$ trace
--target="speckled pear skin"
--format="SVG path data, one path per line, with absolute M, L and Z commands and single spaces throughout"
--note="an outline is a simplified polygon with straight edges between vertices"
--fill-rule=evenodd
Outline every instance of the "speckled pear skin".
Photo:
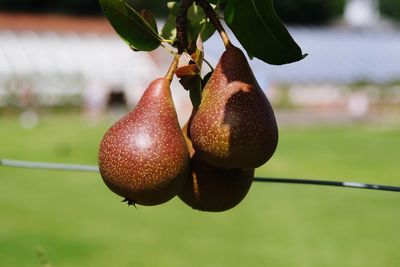
M 171 95 L 169 82 L 162 77 L 153 81 L 146 90 L 135 108 L 111 127 L 106 133 L 101 142 L 98 156 L 100 173 L 106 185 L 115 193 L 130 200 L 132 203 L 149 206 L 164 203 L 176 196 L 181 189 L 188 175 L 190 159 L 188 149 L 180 128 L 176 112 Z
M 189 206 L 200 211 L 215 212 L 220 212 L 229 210 L 238 205 L 246 196 L 252 184 L 254 173 L 254 169 L 249 170 L 241 169 L 223 169 L 215 167 L 202 160 L 193 149 L 191 142 L 187 136 L 187 124 L 182 130 L 189 148 L 191 156 L 191 175 L 189 175 L 183 188 L 178 195 L 181 200 Z
M 192 121 L 190 128 L 190 136 L 195 150 L 199 157 L 214 166 L 227 169 L 236 168 L 252 169 L 260 166 L 267 162 L 276 150 L 278 139 L 278 129 L 273 110 L 268 100 L 257 82 L 245 56 L 240 49 L 230 45 L 222 55 L 212 75 L 203 90 L 201 103 Z

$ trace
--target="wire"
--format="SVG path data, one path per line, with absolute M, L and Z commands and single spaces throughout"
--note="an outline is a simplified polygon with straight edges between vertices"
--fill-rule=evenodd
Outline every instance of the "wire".
M 321 180 L 305 179 L 283 178 L 261 177 L 255 177 L 253 181 L 258 182 L 296 184 L 316 185 L 342 187 L 364 189 L 387 191 L 400 192 L 400 187 L 394 186 L 383 185 L 363 183 L 354 182 Z M 5 159 L 0 159 L 0 166 L 21 168 L 42 169 L 54 170 L 71 171 L 100 172 L 97 165 L 66 164 L 60 163 L 36 162 Z
M 0 166 L 13 167 L 23 168 L 42 169 L 56 170 L 71 171 L 78 171 L 95 172 L 99 172 L 98 166 L 94 165 L 88 165 L 72 164 L 52 163 L 42 162 L 22 161 L 18 160 L 0 159 Z
M 280 183 L 297 184 L 319 185 L 326 186 L 330 186 L 343 187 L 363 189 L 378 190 L 387 191 L 400 192 L 400 187 L 394 186 L 371 184 L 355 182 L 337 181 L 320 180 L 304 179 L 282 178 L 269 178 L 255 177 L 253 181 L 260 182 Z

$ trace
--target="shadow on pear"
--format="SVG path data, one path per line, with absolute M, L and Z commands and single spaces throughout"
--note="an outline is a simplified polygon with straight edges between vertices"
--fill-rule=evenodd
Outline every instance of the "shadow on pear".
M 230 44 L 222 55 L 203 91 L 201 103 L 193 119 L 189 130 L 193 146 L 199 158 L 216 167 L 227 169 L 240 168 L 253 169 L 262 165 L 268 161 L 275 151 L 278 143 L 278 129 L 272 108 L 268 100 L 258 84 L 250 67 L 242 51 Z

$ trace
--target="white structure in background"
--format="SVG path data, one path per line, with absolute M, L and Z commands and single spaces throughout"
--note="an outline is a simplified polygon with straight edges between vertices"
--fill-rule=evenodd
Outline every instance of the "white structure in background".
M 367 95 L 363 92 L 354 92 L 348 97 L 347 108 L 348 110 L 350 115 L 354 118 L 361 118 L 365 116 L 368 112 L 370 104 L 370 101 Z
M 164 76 L 172 58 L 170 54 L 161 48 L 150 53 L 133 52 L 116 34 L 86 33 L 42 31 L 22 31 L 0 30 L 0 106 L 6 104 L 4 99 L 10 94 L 19 98 L 22 93 L 21 83 L 29 84 L 29 88 L 35 96 L 37 101 L 42 105 L 54 105 L 67 98 L 72 99 L 76 96 L 82 96 L 87 108 L 96 114 L 107 99 L 107 96 L 114 87 L 122 88 L 130 107 L 136 104 L 152 79 Z M 187 97 L 187 92 L 180 88 L 172 89 L 174 98 L 177 109 L 184 108 L 186 113 L 182 120 L 186 120 L 189 115 L 188 104 L 184 101 Z M 175 80 L 172 87 L 178 87 Z
M 95 112 L 100 102 L 104 102 L 104 95 L 113 87 L 123 88 L 130 107 L 136 103 L 151 80 L 164 75 L 172 58 L 165 50 L 159 49 L 150 53 L 134 53 L 115 33 L 61 31 L 47 29 L 43 30 L 24 30 L 0 29 L 0 107 L 10 102 L 10 96 L 21 95 L 23 91 L 32 93 L 42 105 L 53 105 L 76 96 L 85 98 L 87 106 Z M 273 66 L 256 59 L 249 62 L 261 87 L 268 94 L 272 93 L 267 88 L 275 88 L 279 85 L 292 85 L 290 97 L 306 105 L 319 105 L 334 101 L 346 109 L 344 99 L 348 95 L 341 89 L 343 85 L 360 82 L 378 84 L 387 84 L 400 79 L 400 30 L 396 25 L 392 27 L 367 27 L 359 31 L 336 26 L 306 27 L 299 26 L 288 28 L 304 52 L 310 54 L 305 59 L 295 63 L 278 66 Z M 379 19 L 375 0 L 349 0 L 345 16 L 348 23 L 354 25 L 368 25 Z M 172 92 L 181 122 L 184 123 L 190 115 L 191 105 L 186 91 L 184 91 L 175 78 L 172 85 Z M 224 49 L 219 36 L 216 34 L 205 43 L 206 57 L 214 66 Z M 355 116 L 362 116 L 369 104 L 357 96 L 352 101 L 347 108 Z M 400 94 L 393 94 L 391 101 L 400 104 Z M 240 46 L 233 34 L 229 33 L 235 45 Z
M 17 80 L 30 81 L 30 87 L 34 90 L 40 90 L 41 95 L 46 96 L 44 101 L 51 103 L 52 96 L 81 94 L 82 87 L 78 89 L 77 85 L 86 86 L 85 83 L 101 82 L 110 87 L 116 85 L 133 88 L 133 90 L 126 90 L 126 94 L 131 101 L 137 101 L 141 91 L 145 89 L 151 74 L 157 75 L 160 66 L 147 53 L 134 53 L 119 39 L 114 36 L 91 34 L 78 34 L 71 32 L 64 33 L 23 31 L 18 32 L 8 31 L 0 31 L 0 80 L 12 79 Z M 99 94 L 106 93 L 99 90 Z
M 347 2 L 344 13 L 344 20 L 348 25 L 361 27 L 364 26 L 370 26 L 375 24 L 379 21 L 380 17 L 377 0 L 347 0 Z

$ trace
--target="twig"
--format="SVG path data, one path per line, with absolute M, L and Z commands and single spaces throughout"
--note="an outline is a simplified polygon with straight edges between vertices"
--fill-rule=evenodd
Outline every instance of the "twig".
M 187 33 L 187 12 L 189 8 L 193 3 L 193 0 L 182 0 L 178 12 L 176 20 L 177 37 L 178 43 L 178 53 L 181 54 L 186 50 L 188 46 Z
M 292 184 L 301 184 L 312 185 L 331 186 L 352 188 L 365 189 L 385 191 L 400 192 L 400 187 L 396 186 L 381 185 L 355 182 L 335 181 L 319 180 L 305 179 L 283 178 L 261 177 L 255 177 L 253 181 L 258 182 L 279 183 Z M 0 166 L 21 168 L 44 169 L 52 170 L 73 171 L 100 172 L 98 166 L 94 165 L 66 164 L 58 163 L 36 162 L 15 160 L 5 159 L 0 159 Z

